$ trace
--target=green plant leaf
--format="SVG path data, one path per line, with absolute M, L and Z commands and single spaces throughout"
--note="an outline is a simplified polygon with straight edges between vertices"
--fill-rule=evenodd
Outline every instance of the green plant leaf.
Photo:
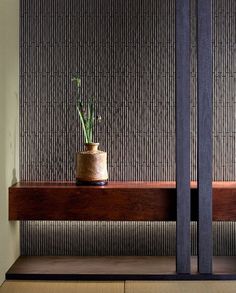
M 80 119 L 82 126 L 85 138 L 85 142 L 87 143 L 89 142 L 87 133 L 86 128 L 86 119 L 85 121 L 84 116 L 83 114 L 80 110 L 78 106 L 77 105 L 77 110 L 79 114 Z
M 75 81 L 77 86 L 77 90 L 80 86 L 81 84 L 81 79 L 78 77 L 74 77 L 73 76 L 72 81 Z
M 92 142 L 93 132 L 94 123 L 95 119 L 94 103 L 94 99 L 92 96 L 85 105 L 82 102 L 79 98 L 80 94 L 79 93 L 79 89 L 81 85 L 81 79 L 78 77 L 73 77 L 71 81 L 76 82 L 78 98 L 77 106 L 76 107 L 79 114 L 80 120 L 82 125 L 83 131 L 85 137 L 85 141 L 86 143 L 90 143 Z

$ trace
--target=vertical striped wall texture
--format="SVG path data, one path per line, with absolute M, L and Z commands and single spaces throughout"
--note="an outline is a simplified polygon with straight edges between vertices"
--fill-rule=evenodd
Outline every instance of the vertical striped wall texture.
M 175 255 L 175 248 L 176 240 L 175 233 L 176 227 L 175 222 L 84 222 L 66 221 L 60 222 L 52 221 L 31 221 L 22 223 L 21 228 L 21 255 L 81 255 L 85 256 L 108 255 Z M 236 222 L 231 222 L 226 223 L 218 222 L 213 222 L 213 231 L 214 255 L 236 255 Z M 196 222 L 191 222 L 192 251 L 193 256 L 197 253 L 197 227 Z
M 108 152 L 110 180 L 173 180 L 175 176 L 175 0 L 21 0 L 20 48 L 21 62 L 20 67 L 21 79 L 20 90 L 21 180 L 74 180 L 75 166 L 75 151 L 82 149 L 83 141 L 82 133 L 75 107 L 76 103 L 76 91 L 70 79 L 77 73 L 82 79 L 81 97 L 95 96 L 96 100 L 96 109 L 104 121 L 96 127 L 94 140 L 100 142 L 102 149 Z M 130 224 L 135 231 L 142 231 L 130 240 L 117 227 L 122 224 L 108 223 L 70 223 L 36 223 L 27 222 L 22 224 L 22 253 L 28 254 L 46 253 L 50 243 L 54 243 L 50 253 L 67 253 L 66 246 L 73 237 L 80 237 L 79 247 L 70 246 L 69 253 L 84 254 L 91 254 L 108 252 L 125 254 L 131 251 L 127 246 L 122 247 L 122 239 L 129 241 L 134 253 L 145 254 L 152 254 L 174 253 L 172 244 L 173 233 L 171 224 L 153 224 L 153 230 L 148 230 L 151 224 L 146 226 L 139 223 Z M 213 0 L 213 5 L 214 91 L 214 172 L 213 176 L 215 180 L 236 180 L 235 150 L 236 138 L 235 130 L 236 62 L 236 0 Z M 192 162 L 191 171 L 192 179 L 196 179 L 196 37 L 195 0 L 191 0 L 191 112 Z M 221 245 L 234 223 L 216 226 L 222 236 L 217 238 L 215 251 L 234 254 L 234 238 L 229 246 Z M 108 231 L 107 245 L 101 250 L 95 250 L 100 243 L 99 232 L 101 228 Z M 51 229 L 65 235 L 64 243 L 59 243 L 63 239 L 51 238 Z M 160 240 L 170 244 L 167 249 L 158 242 Z M 151 244 L 152 235 L 159 238 Z M 73 230 L 72 237 L 66 232 Z M 86 241 L 92 241 L 91 248 Z M 127 231 L 131 229 L 126 222 Z M 140 241 L 145 244 L 139 246 Z M 59 250 L 60 245 L 65 248 Z
M 96 129 L 95 140 L 100 142 L 102 149 L 107 150 L 109 158 L 109 172 L 111 180 L 174 180 L 175 174 L 175 0 L 169 0 L 86 0 L 21 0 L 21 180 L 74 180 L 75 152 L 83 147 L 83 138 L 75 106 L 76 102 L 76 91 L 70 79 L 77 73 L 82 79 L 81 97 L 95 96 L 97 112 L 101 114 L 103 121 Z M 214 0 L 214 7 L 214 138 L 214 180 L 236 180 L 235 163 L 235 97 L 236 87 L 235 78 L 236 67 L 235 56 L 236 34 L 235 26 L 236 16 L 236 4 L 234 0 Z M 192 126 L 192 179 L 196 178 L 196 26 L 194 12 L 195 1 L 192 1 L 192 51 L 191 58 Z
M 73 180 L 75 176 L 75 152 L 83 147 L 83 139 L 76 108 L 76 90 L 70 79 L 77 73 L 82 79 L 81 97 L 95 96 L 96 100 L 96 107 L 103 120 L 96 130 L 95 141 L 101 142 L 101 148 L 108 152 L 110 180 L 169 180 L 175 177 L 175 54 L 174 32 L 175 28 L 175 12 L 173 0 L 117 0 L 22 0 L 21 5 L 21 148 L 21 180 Z

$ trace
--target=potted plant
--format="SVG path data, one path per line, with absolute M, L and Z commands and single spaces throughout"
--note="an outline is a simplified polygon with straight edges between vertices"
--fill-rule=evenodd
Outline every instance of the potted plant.
M 79 77 L 75 77 L 71 80 L 76 83 L 78 98 L 76 107 L 79 117 L 83 131 L 85 142 L 85 150 L 81 152 L 76 152 L 76 185 L 97 185 L 99 186 L 107 184 L 108 180 L 107 164 L 107 153 L 100 150 L 98 150 L 99 143 L 93 142 L 93 133 L 94 125 L 95 121 L 101 121 L 101 116 L 95 116 L 94 98 L 91 98 L 84 102 L 80 99 L 79 94 L 81 84 L 81 80 Z

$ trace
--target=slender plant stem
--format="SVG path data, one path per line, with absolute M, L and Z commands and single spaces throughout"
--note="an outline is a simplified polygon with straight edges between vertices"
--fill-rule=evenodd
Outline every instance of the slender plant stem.
M 78 111 L 82 126 L 85 137 L 85 142 L 88 143 L 89 141 L 86 129 L 84 118 L 78 106 L 77 107 L 77 111 Z
M 76 77 L 72 79 L 72 81 L 76 81 L 78 98 L 78 103 L 76 107 L 79 114 L 80 119 L 82 126 L 83 132 L 85 137 L 85 141 L 86 143 L 90 143 L 92 142 L 92 138 L 94 122 L 95 118 L 94 117 L 94 109 L 93 98 L 90 98 L 85 111 L 82 101 L 80 101 L 79 96 L 80 95 L 79 90 L 81 82 L 80 78 L 77 77 L 76 79 Z M 86 109 L 87 111 L 87 116 L 86 113 Z
M 89 112 L 88 110 L 89 115 L 88 120 L 89 124 L 89 128 L 88 137 L 90 142 L 92 142 L 92 132 L 93 128 L 94 116 L 94 110 L 92 97 L 89 101 Z

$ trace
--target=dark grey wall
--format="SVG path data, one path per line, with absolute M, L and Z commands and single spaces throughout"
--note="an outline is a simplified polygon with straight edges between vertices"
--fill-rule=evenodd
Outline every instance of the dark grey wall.
M 95 96 L 97 110 L 104 120 L 96 129 L 95 140 L 101 142 L 101 148 L 108 151 L 110 180 L 175 180 L 175 0 L 167 0 L 21 0 L 21 23 L 20 27 L 21 43 L 21 61 L 20 72 L 21 76 L 20 105 L 21 124 L 20 126 L 21 140 L 20 162 L 21 180 L 74 180 L 75 160 L 75 152 L 83 147 L 83 139 L 81 129 L 75 108 L 76 98 L 71 79 L 77 72 L 82 79 L 81 96 Z M 235 60 L 236 32 L 235 28 L 236 18 L 236 0 L 214 0 L 213 16 L 214 78 L 213 90 L 214 94 L 214 172 L 213 176 L 215 180 L 236 180 L 235 148 L 236 144 L 235 123 L 236 64 Z M 191 0 L 192 23 L 191 36 L 191 83 L 192 179 L 196 178 L 196 36 L 195 1 Z M 34 252 L 27 250 L 27 242 L 30 238 L 30 243 L 42 243 L 42 234 L 37 234 L 36 224 L 24 223 L 22 227 L 22 250 L 25 254 Z M 58 242 L 57 238 L 53 244 L 50 239 L 50 232 L 43 234 L 47 242 L 44 247 L 51 247 L 51 253 Z M 139 234 L 149 243 L 151 234 L 146 232 Z M 119 230 L 111 238 L 122 242 Z M 64 231 L 66 224 L 53 223 Z M 157 253 L 163 253 L 164 249 L 156 246 Z M 93 230 L 96 235 L 98 224 L 94 223 Z M 148 249 L 143 248 L 139 253 L 146 254 Z M 100 239 L 94 237 L 94 246 Z M 133 246 L 139 241 L 133 237 Z M 77 229 L 78 235 L 88 235 L 82 233 Z M 78 251 L 71 249 L 70 253 Z
M 97 0 L 60 0 L 40 1 L 22 0 L 21 11 L 21 40 L 22 48 L 21 85 L 22 125 L 21 178 L 29 180 L 74 180 L 74 164 L 75 152 L 83 147 L 83 139 L 81 129 L 75 109 L 76 98 L 71 79 L 77 72 L 82 79 L 82 96 L 95 96 L 98 110 L 104 120 L 97 129 L 95 140 L 101 142 L 101 148 L 108 151 L 110 180 L 169 180 L 174 178 L 175 154 L 175 135 L 174 112 L 175 82 L 174 1 L 118 0 Z

